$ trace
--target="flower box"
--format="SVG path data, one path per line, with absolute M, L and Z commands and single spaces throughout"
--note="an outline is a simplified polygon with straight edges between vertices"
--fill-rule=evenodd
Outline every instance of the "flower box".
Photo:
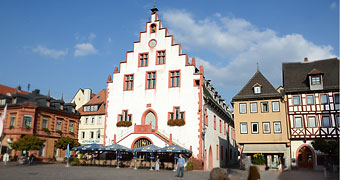
M 116 125 L 118 127 L 128 127 L 132 126 L 132 122 L 130 121 L 118 121 Z
M 185 124 L 185 120 L 183 119 L 169 119 L 167 123 L 169 126 L 184 126 Z

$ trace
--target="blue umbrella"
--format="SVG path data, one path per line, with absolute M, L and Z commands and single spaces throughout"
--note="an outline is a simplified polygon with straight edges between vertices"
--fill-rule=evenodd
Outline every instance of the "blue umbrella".
M 161 148 L 156 152 L 168 152 L 177 153 L 181 153 L 192 154 L 192 151 L 189 150 L 181 147 L 177 145 L 171 145 L 173 146 L 169 146 Z
M 150 159 L 154 159 L 154 153 L 152 152 L 150 156 Z
M 133 149 L 132 151 L 135 152 L 157 152 L 160 148 L 152 144 L 148 144 L 150 145 L 140 147 L 138 148 Z
M 120 152 L 121 151 L 118 151 L 117 156 L 120 160 L 122 157 L 122 156 Z
M 131 149 L 121 145 L 117 144 L 112 144 L 114 145 L 106 146 L 105 145 L 104 150 L 107 151 L 116 151 L 127 152 L 131 152 Z
M 137 159 L 137 152 L 134 152 L 133 154 L 133 158 L 136 159 Z
M 85 145 L 77 147 L 72 148 L 72 150 L 83 151 L 100 151 L 104 150 L 104 146 L 103 146 L 99 144 L 88 144 L 86 145 Z
M 66 152 L 65 157 L 66 158 L 68 158 L 69 160 L 70 156 L 70 148 L 68 143 Z

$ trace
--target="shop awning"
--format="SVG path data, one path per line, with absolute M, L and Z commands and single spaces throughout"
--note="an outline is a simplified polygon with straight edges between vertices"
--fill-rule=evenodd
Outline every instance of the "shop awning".
M 242 153 L 285 153 L 287 149 L 286 144 L 244 144 Z

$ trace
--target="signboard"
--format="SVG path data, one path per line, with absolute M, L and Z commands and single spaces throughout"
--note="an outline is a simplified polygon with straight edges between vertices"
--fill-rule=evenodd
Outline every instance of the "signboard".
M 91 144 L 100 143 L 100 140 L 96 139 L 98 140 L 83 140 L 79 143 L 84 144 Z

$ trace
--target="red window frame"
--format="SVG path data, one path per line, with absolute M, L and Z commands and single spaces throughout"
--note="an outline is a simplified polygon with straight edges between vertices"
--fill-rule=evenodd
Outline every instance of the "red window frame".
M 226 122 L 224 122 L 224 135 L 226 135 L 226 130 L 227 132 L 226 127 Z
M 214 115 L 214 130 L 216 130 L 216 115 Z
M 219 160 L 219 145 L 216 145 L 216 152 L 217 150 L 216 155 L 216 159 Z
M 160 50 L 156 51 L 156 65 L 161 65 L 166 64 L 166 50 Z
M 207 109 L 205 109 L 205 116 L 204 123 L 208 128 L 208 118 Z
M 117 122 L 122 121 L 131 121 L 132 123 L 132 114 L 129 114 L 127 109 L 123 109 L 125 110 L 122 110 L 122 113 L 117 115 Z
M 126 91 L 132 91 L 134 88 L 134 74 L 128 74 L 124 75 L 124 81 L 123 90 Z
M 168 120 L 173 119 L 181 119 L 185 120 L 185 111 L 181 111 L 180 106 L 175 106 L 174 105 L 173 110 L 172 112 L 168 112 Z M 177 113 L 178 111 L 178 115 L 177 117 Z M 172 117 L 174 118 L 171 118 Z
M 148 71 L 146 72 L 145 85 L 145 89 L 156 89 L 157 72 L 155 71 Z
M 149 60 L 149 53 L 139 53 L 138 60 L 138 67 L 148 67 L 149 62 L 148 58 Z
M 220 133 L 222 133 L 222 120 L 220 120 L 220 125 L 219 123 L 220 129 Z
M 180 87 L 181 81 L 181 71 L 179 70 L 171 70 L 173 71 L 169 71 L 169 88 L 171 88 Z M 171 80 L 174 79 L 174 81 Z M 172 74 L 173 73 L 175 74 Z M 172 83 L 173 82 L 175 83 Z

